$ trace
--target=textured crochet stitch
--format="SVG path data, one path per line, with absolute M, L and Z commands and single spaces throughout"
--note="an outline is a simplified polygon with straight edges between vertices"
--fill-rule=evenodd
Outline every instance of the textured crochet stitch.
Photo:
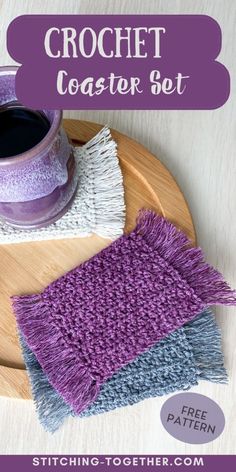
M 190 247 L 188 239 L 169 222 L 151 211 L 142 211 L 139 216 L 136 228 L 128 235 L 124 235 L 98 254 L 51 284 L 40 294 L 13 298 L 14 308 L 19 326 L 30 348 L 35 354 L 50 382 L 78 415 L 97 398 L 101 387 L 112 375 L 160 340 L 189 321 L 211 304 L 236 304 L 236 293 L 230 289 L 219 273 L 205 262 L 201 249 Z
M 79 417 L 95 415 L 106 412 L 122 406 L 131 405 L 151 397 L 159 396 L 180 390 L 185 390 L 198 383 L 201 379 L 219 383 L 226 383 L 227 377 L 221 347 L 221 335 L 214 316 L 210 311 L 206 311 L 156 344 L 117 372 L 103 385 L 97 398 L 88 408 L 81 413 Z M 57 430 L 68 416 L 76 416 L 72 408 L 66 403 L 58 392 L 51 385 L 36 358 L 21 335 L 21 342 L 23 354 L 31 385 L 32 393 L 39 419 L 44 428 L 48 431 L 53 432 Z

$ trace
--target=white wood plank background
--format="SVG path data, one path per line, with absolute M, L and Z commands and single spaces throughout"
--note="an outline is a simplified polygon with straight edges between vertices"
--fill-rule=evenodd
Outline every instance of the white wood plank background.
M 55 0 L 51 1 L 31 0 L 0 0 L 0 64 L 13 63 L 7 53 L 5 41 L 7 27 L 11 20 L 18 15 L 28 13 L 112 13 L 133 13 L 146 14 L 156 13 L 207 14 L 212 16 L 220 23 L 223 33 L 223 44 L 221 59 L 230 70 L 232 83 L 231 97 L 224 107 L 215 111 L 173 111 L 169 112 L 149 111 L 128 111 L 66 112 L 65 116 L 82 118 L 109 124 L 143 143 L 165 163 L 176 177 L 188 200 L 195 221 L 199 242 L 206 252 L 209 262 L 215 265 L 224 273 L 227 280 L 236 288 L 236 217 L 236 86 L 236 0 L 98 0 Z M 226 427 L 224 433 L 212 443 L 205 445 L 188 445 L 177 441 L 165 432 L 160 422 L 159 412 L 164 398 L 148 400 L 138 405 L 103 415 L 78 421 L 70 419 L 63 428 L 52 436 L 44 432 L 38 423 L 32 402 L 0 398 L 0 454 L 44 454 L 48 453 L 59 454 L 73 453 L 84 454 L 150 454 L 232 454 L 236 452 L 236 309 L 219 308 L 217 312 L 217 317 L 222 328 L 225 357 L 230 379 L 229 386 L 220 386 L 203 382 L 194 390 L 208 395 L 220 404 L 226 416 Z

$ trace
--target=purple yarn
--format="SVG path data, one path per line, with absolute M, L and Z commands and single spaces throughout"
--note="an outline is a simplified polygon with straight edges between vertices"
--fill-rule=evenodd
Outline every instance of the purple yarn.
M 29 346 L 36 356 L 50 382 L 78 415 L 97 398 L 101 387 L 113 374 L 170 333 L 192 319 L 211 304 L 236 304 L 236 292 L 232 291 L 217 271 L 205 263 L 201 249 L 191 247 L 187 237 L 169 222 L 151 211 L 140 212 L 136 228 L 129 235 L 124 235 L 98 254 L 49 285 L 42 294 L 17 297 L 13 297 L 14 308 L 19 326 Z

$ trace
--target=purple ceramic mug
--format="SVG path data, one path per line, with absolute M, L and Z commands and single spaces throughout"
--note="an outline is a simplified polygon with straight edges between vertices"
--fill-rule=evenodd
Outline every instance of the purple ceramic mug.
M 76 191 L 77 185 L 76 166 L 72 147 L 62 126 L 62 112 L 42 110 L 50 124 L 49 131 L 41 141 L 29 150 L 17 155 L 0 159 L 0 217 L 12 225 L 24 228 L 34 228 L 48 225 L 63 215 L 72 201 Z M 16 101 L 15 88 L 15 78 L 17 67 L 7 66 L 9 67 L 0 67 L 0 106 Z

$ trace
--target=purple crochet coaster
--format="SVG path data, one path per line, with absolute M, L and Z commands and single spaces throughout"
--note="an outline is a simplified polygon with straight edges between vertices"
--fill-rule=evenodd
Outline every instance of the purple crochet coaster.
M 49 285 L 41 294 L 17 297 L 13 297 L 13 304 L 19 327 L 29 346 L 36 356 L 50 382 L 78 415 L 96 399 L 102 385 L 117 371 L 173 331 L 192 319 L 211 304 L 219 304 L 236 305 L 236 292 L 232 291 L 217 271 L 204 262 L 201 249 L 191 247 L 186 236 L 169 222 L 151 211 L 142 210 L 139 216 L 136 228 L 129 235 L 124 235 L 98 254 Z

